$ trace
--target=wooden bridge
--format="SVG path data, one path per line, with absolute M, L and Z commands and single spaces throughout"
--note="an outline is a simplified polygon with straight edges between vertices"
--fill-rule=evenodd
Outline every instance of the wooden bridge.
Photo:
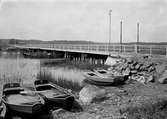
M 113 55 L 119 56 L 117 55 L 124 56 L 137 54 L 140 55 L 150 55 L 167 56 L 167 46 L 165 45 L 144 45 L 128 44 L 124 45 L 116 44 L 109 44 L 111 45 L 105 44 L 29 44 L 25 45 L 15 45 L 16 48 L 20 50 L 23 54 L 26 54 L 28 51 L 28 54 L 32 55 L 35 54 L 35 58 L 37 56 L 39 56 L 40 59 L 42 55 L 43 56 L 45 57 L 49 53 L 53 57 L 47 57 L 50 58 L 54 58 L 57 56 L 60 58 L 67 58 L 72 60 L 79 61 L 88 62 L 98 64 L 96 63 L 104 64 L 109 54 L 115 56 Z
M 95 54 L 103 55 L 116 54 L 131 54 L 136 53 L 141 54 L 154 55 L 158 55 L 167 56 L 167 45 L 144 45 L 128 44 L 124 45 L 116 44 L 109 44 L 111 45 L 105 44 L 28 44 L 26 45 L 16 45 L 15 47 L 23 49 L 36 49 L 58 51 L 69 52 L 78 53 Z

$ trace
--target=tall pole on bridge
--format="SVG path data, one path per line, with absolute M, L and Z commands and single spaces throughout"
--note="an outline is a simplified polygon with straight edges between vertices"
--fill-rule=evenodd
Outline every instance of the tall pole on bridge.
M 110 56 L 110 50 L 111 38 L 111 14 L 112 10 L 110 8 L 109 13 L 109 39 L 108 50 Z
M 139 23 L 137 23 L 137 54 L 139 51 L 139 31 L 140 33 L 139 28 Z
M 122 20 L 120 23 L 120 41 L 121 51 L 122 53 Z

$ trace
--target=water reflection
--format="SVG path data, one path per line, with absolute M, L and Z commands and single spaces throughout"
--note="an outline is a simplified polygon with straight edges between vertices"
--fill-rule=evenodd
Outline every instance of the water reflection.
M 63 68 L 61 65 L 61 67 L 57 65 L 56 67 L 48 67 L 44 65 L 40 65 L 40 59 L 26 59 L 22 57 L 17 53 L 9 53 L 5 52 L 7 53 L 0 53 L 0 78 L 3 83 L 2 79 L 6 81 L 3 82 L 10 82 L 12 78 L 12 81 L 15 81 L 15 79 L 21 79 L 22 83 L 26 85 L 30 85 L 34 83 L 33 82 L 37 77 L 38 73 L 41 71 L 45 71 L 49 72 L 56 80 L 59 77 L 63 77 L 63 78 L 75 81 L 80 82 L 82 81 L 84 77 L 83 78 L 82 72 L 81 70 L 74 68 L 72 69 L 71 67 L 69 70 L 69 68 L 65 66 Z

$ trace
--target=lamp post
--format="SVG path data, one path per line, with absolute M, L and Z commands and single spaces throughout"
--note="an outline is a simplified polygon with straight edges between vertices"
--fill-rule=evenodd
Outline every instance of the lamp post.
M 109 13 L 109 39 L 108 50 L 110 56 L 110 50 L 111 38 L 111 14 L 112 10 L 110 8 Z

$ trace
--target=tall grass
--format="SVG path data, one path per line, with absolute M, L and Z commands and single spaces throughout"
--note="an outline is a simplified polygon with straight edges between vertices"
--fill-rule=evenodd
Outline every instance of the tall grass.
M 26 84 L 26 83 L 30 83 L 34 81 L 37 75 L 37 73 L 39 70 L 39 62 L 35 60 L 23 59 L 12 59 L 4 58 L 0 58 L 0 83 L 1 81 L 0 86 L 1 86 L 5 83 L 16 82 L 20 82 Z
M 38 73 L 37 77 L 38 79 L 43 80 L 48 80 L 54 83 L 54 84 L 58 84 L 57 85 L 66 89 L 71 89 L 71 90 L 76 92 L 80 91 L 82 87 L 83 87 L 81 82 L 70 79 L 59 75 L 60 76 L 55 77 L 52 73 L 46 70 L 42 70 Z

